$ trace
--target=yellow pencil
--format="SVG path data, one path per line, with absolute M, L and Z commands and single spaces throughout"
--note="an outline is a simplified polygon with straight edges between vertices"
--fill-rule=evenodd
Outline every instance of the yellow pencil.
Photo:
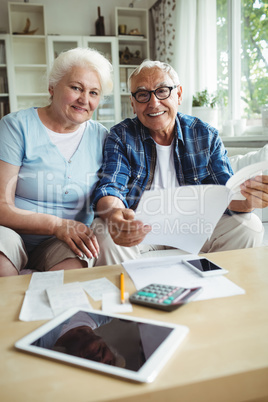
M 121 273 L 120 278 L 120 282 L 121 298 L 121 303 L 123 304 L 125 301 L 125 293 L 124 278 L 124 273 Z

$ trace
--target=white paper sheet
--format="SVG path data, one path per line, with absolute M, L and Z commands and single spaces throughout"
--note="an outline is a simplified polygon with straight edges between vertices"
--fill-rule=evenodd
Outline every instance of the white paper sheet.
M 127 261 L 122 264 L 132 279 L 137 289 L 139 289 L 152 283 L 155 283 L 169 285 L 174 285 L 188 288 L 201 286 L 203 290 L 197 297 L 195 300 L 203 300 L 244 294 L 246 292 L 224 276 L 218 276 L 207 278 L 203 278 L 181 262 L 184 259 L 189 259 L 189 255 L 179 255 L 177 256 L 159 258 L 150 258 Z M 192 255 L 193 259 L 200 258 L 198 255 Z
M 237 172 L 227 181 L 226 186 L 231 190 L 232 194 L 231 200 L 243 200 L 246 198 L 241 194 L 240 189 L 240 185 L 245 182 L 245 181 L 258 175 L 265 174 L 263 173 L 267 174 L 266 170 L 268 170 L 268 161 L 261 161 L 245 167 L 241 169 Z
M 211 235 L 217 223 L 221 217 L 229 203 L 228 198 L 230 191 L 226 186 L 210 185 L 197 185 L 195 186 L 184 186 L 176 188 L 147 191 L 143 193 L 135 215 L 136 219 L 152 226 L 152 231 L 148 233 L 143 241 L 146 244 L 156 244 L 170 246 L 183 250 L 187 252 L 197 254 L 200 250 L 205 242 Z
M 128 292 L 124 292 L 125 299 L 125 303 L 121 304 L 120 292 L 119 294 L 112 292 L 114 293 L 106 293 L 103 295 L 102 302 L 102 310 L 106 312 L 115 313 L 121 313 L 132 312 L 133 310 L 132 305 L 129 301 L 129 296 Z
M 103 277 L 105 278 L 101 278 L 93 280 L 81 282 L 81 285 L 86 292 L 96 301 L 101 300 L 104 294 L 109 293 L 111 293 L 120 294 L 120 290 L 110 281 L 107 278 Z
M 62 269 L 61 271 L 41 272 L 36 272 L 32 274 L 29 286 L 26 292 L 20 314 L 19 319 L 23 321 L 30 321 L 52 319 L 54 315 L 52 310 L 47 296 L 46 289 L 53 286 L 59 286 L 63 284 L 64 272 Z
M 19 318 L 22 321 L 27 321 L 44 320 L 53 319 L 54 315 L 50 306 L 46 291 L 47 290 L 41 290 L 28 290 L 26 291 L 24 299 Z
M 64 285 L 63 285 L 46 289 L 50 305 L 54 314 L 57 315 L 67 310 L 68 308 L 77 307 L 76 306 L 89 308 L 93 306 L 91 306 L 87 297 L 80 283 L 69 283 Z
M 31 277 L 30 283 L 28 289 L 31 290 L 42 290 L 46 289 L 50 287 L 58 286 L 63 284 L 64 274 L 64 270 L 58 271 L 38 272 L 34 272 Z

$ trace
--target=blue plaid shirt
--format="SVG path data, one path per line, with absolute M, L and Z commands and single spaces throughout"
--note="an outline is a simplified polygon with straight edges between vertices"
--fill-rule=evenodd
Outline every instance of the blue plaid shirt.
M 126 119 L 112 128 L 106 140 L 104 150 L 104 160 L 100 174 L 100 180 L 93 194 L 92 202 L 95 206 L 100 198 L 107 196 L 114 196 L 120 198 L 127 208 L 135 209 L 143 192 L 150 189 L 153 178 L 157 156 L 155 143 L 146 127 L 137 118 L 131 119 Z M 194 117 L 178 113 L 176 117 L 174 149 L 174 158 L 176 173 L 179 185 L 218 184 L 224 185 L 233 173 L 226 151 L 216 129 Z

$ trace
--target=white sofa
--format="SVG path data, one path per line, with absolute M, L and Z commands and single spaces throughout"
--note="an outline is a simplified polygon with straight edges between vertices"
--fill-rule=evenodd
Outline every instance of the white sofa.
M 259 149 L 255 149 L 253 150 L 249 148 L 227 148 L 229 158 L 234 172 L 236 172 L 244 167 L 249 165 L 260 161 L 267 160 L 268 162 L 268 144 L 263 147 Z M 260 210 L 260 209 L 255 210 L 255 213 L 261 218 L 262 222 L 268 222 L 268 208 Z

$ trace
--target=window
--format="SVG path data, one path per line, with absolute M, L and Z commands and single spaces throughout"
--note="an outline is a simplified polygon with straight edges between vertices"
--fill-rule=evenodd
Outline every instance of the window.
M 222 123 L 227 120 L 235 120 L 246 119 L 246 131 L 261 131 L 261 127 L 262 123 L 261 116 L 262 107 L 268 103 L 268 26 L 267 21 L 268 5 L 266 0 L 217 0 L 217 58 L 218 62 L 217 71 L 218 80 L 217 85 L 220 97 L 222 114 L 221 118 Z

